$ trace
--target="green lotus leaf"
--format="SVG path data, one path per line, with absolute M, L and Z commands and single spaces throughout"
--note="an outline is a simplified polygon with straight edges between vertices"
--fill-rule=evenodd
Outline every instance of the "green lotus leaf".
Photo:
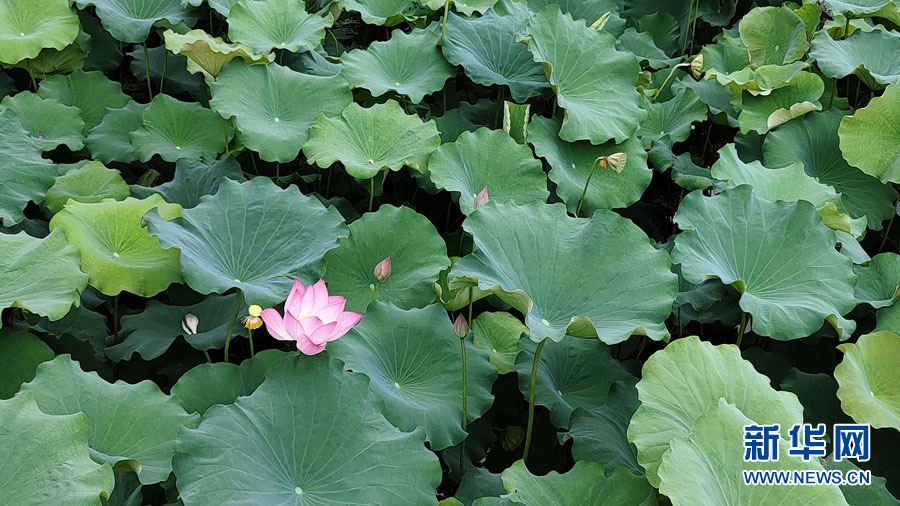
M 5 450 L 6 458 L 0 468 L 0 480 L 4 485 L 0 490 L 0 504 L 61 504 L 77 506 L 91 506 L 100 504 L 100 497 L 111 494 L 115 482 L 113 471 L 108 464 L 99 465 L 91 459 L 88 446 L 91 424 L 83 413 L 75 413 L 68 416 L 54 416 L 43 413 L 30 393 L 23 393 L 8 400 L 0 400 L 0 444 Z
M 836 381 L 831 375 L 823 373 L 812 374 L 801 371 L 793 366 L 780 382 L 780 389 L 795 393 L 804 407 L 804 422 L 813 424 L 824 423 L 830 426 L 836 423 L 845 423 L 850 421 L 849 417 L 842 412 L 839 400 L 836 395 L 838 385 Z
M 53 184 L 58 173 L 57 165 L 41 157 L 42 148 L 36 139 L 23 127 L 18 115 L 13 110 L 0 108 L 0 189 L 0 225 L 9 226 L 19 223 L 26 218 L 22 212 L 29 202 L 42 202 L 46 192 Z
M 43 342 L 34 335 L 28 332 L 18 331 L 12 331 L 5 329 L 0 331 L 0 372 L 0 400 L 12 398 L 19 390 L 21 385 L 33 379 L 38 365 L 55 357 L 53 351 Z
M 324 17 L 307 13 L 302 2 L 291 0 L 239 0 L 231 9 L 228 15 L 228 35 L 231 40 L 246 44 L 257 51 L 266 53 L 276 48 L 294 52 L 306 51 L 319 46 L 325 35 L 325 30 L 332 25 L 333 19 L 330 14 Z
M 751 486 L 742 484 L 742 470 L 824 471 L 817 458 L 806 462 L 799 458 L 786 455 L 790 446 L 786 438 L 779 441 L 780 459 L 770 462 L 746 462 L 742 459 L 744 451 L 743 442 L 744 426 L 755 422 L 727 399 L 722 398 L 694 420 L 690 428 L 690 434 L 673 440 L 669 451 L 663 457 L 659 472 L 661 480 L 660 491 L 671 499 L 673 506 L 703 504 L 760 506 L 772 504 L 811 504 L 848 505 L 837 485 L 814 486 L 792 485 Z
M 767 134 L 763 146 L 764 162 L 767 167 L 782 167 L 801 161 L 807 174 L 815 178 L 821 183 L 831 186 L 841 195 L 841 200 L 852 218 L 866 217 L 869 227 L 880 231 L 883 222 L 894 214 L 895 208 L 892 202 L 897 198 L 897 193 L 891 186 L 883 184 L 876 179 L 847 164 L 838 145 L 838 126 L 845 113 L 838 110 L 830 110 L 825 112 L 809 114 L 800 119 L 788 123 Z
M 857 76 L 871 89 L 877 89 L 900 80 L 900 61 L 895 57 L 900 51 L 900 35 L 895 32 L 883 30 L 876 30 L 869 32 L 858 30 L 845 39 L 835 41 L 825 32 L 813 40 L 810 56 L 816 60 L 818 66 L 827 77 L 840 78 L 852 74 Z
M 175 437 L 181 427 L 196 427 L 200 416 L 187 414 L 174 399 L 162 393 L 157 385 L 147 380 L 133 385 L 120 380 L 110 384 L 93 372 L 86 372 L 66 354 L 39 366 L 34 380 L 22 386 L 22 390 L 32 393 L 41 411 L 54 415 L 68 415 L 83 412 L 91 422 L 89 443 L 92 458 L 123 471 L 134 471 L 142 484 L 153 484 L 167 479 L 172 470 L 172 458 L 175 452 Z
M 263 160 L 270 161 L 288 162 L 296 158 L 302 145 L 309 138 L 309 128 L 319 113 L 329 116 L 337 116 L 352 102 L 352 94 L 344 78 L 339 76 L 326 77 L 303 74 L 276 64 L 248 66 L 236 61 L 223 69 L 217 81 L 211 84 L 212 99 L 209 106 L 226 118 L 234 117 L 238 128 L 242 134 L 242 141 L 247 147 L 256 151 Z M 297 92 L 303 92 L 303 100 L 298 100 Z
M 257 503 L 263 496 L 268 504 L 370 503 L 403 506 L 436 505 L 434 490 L 441 481 L 439 459 L 424 446 L 424 431 L 403 433 L 386 421 L 367 395 L 367 382 L 364 376 L 344 372 L 337 362 L 324 356 L 280 360 L 270 367 L 262 384 L 249 397 L 238 397 L 235 403 L 208 409 L 200 426 L 194 430 L 183 430 L 178 437 L 178 451 L 174 463 L 179 495 L 186 506 L 228 503 Z
M 875 428 L 892 428 L 900 431 L 900 398 L 896 395 L 900 388 L 896 372 L 900 366 L 900 336 L 892 332 L 881 331 L 861 336 L 856 343 L 846 343 L 837 347 L 845 354 L 842 362 L 835 368 L 834 375 L 839 385 L 837 395 L 840 399 L 843 410 L 857 422 L 870 424 Z
M 58 74 L 68 74 L 83 67 L 88 54 L 79 47 L 77 43 L 65 47 L 63 50 L 59 50 L 48 48 L 42 50 L 36 58 L 23 60 L 11 67 L 16 68 L 24 68 L 33 78 L 43 78 Z
M 118 170 L 106 168 L 101 162 L 89 161 L 81 167 L 73 169 L 58 177 L 52 187 L 47 191 L 44 203 L 50 212 L 55 214 L 61 211 L 69 199 L 82 203 L 98 203 L 105 199 L 123 200 L 130 195 L 130 190 L 128 185 L 121 176 Z
M 653 35 L 648 32 L 638 32 L 634 27 L 629 27 L 621 35 L 618 40 L 621 47 L 625 50 L 637 56 L 641 62 L 646 61 L 651 69 L 661 69 L 679 62 L 679 58 L 672 58 L 656 45 Z
M 461 442 L 467 435 L 461 428 L 461 350 L 450 320 L 441 306 L 431 305 L 421 309 L 402 310 L 390 303 L 377 301 L 371 304 L 363 319 L 341 339 L 330 343 L 328 352 L 344 363 L 346 369 L 366 375 L 373 395 L 384 403 L 384 416 L 402 431 L 411 431 L 421 426 L 425 431 L 427 440 L 433 450 L 441 450 Z M 494 400 L 490 390 L 498 373 L 485 355 L 466 341 L 467 352 L 468 421 L 479 419 L 491 406 Z
M 752 316 L 752 328 L 755 333 L 779 340 L 788 340 L 808 336 L 820 328 L 824 319 L 833 325 L 842 339 L 847 339 L 855 327 L 855 323 L 842 317 L 854 307 L 853 287 L 857 278 L 852 272 L 850 259 L 835 250 L 835 234 L 824 226 L 813 205 L 806 201 L 790 202 L 771 202 L 753 195 L 751 187 L 744 185 L 707 198 L 699 192 L 690 193 L 681 203 L 675 221 L 683 232 L 676 237 L 672 256 L 673 262 L 681 264 L 682 274 L 688 282 L 698 284 L 708 277 L 716 277 L 740 291 L 740 308 Z M 723 226 L 727 226 L 728 234 L 720 234 Z
M 892 253 L 882 253 L 874 256 L 866 267 L 853 265 L 854 271 L 858 278 L 855 288 L 855 294 L 858 301 L 867 303 L 876 309 L 892 305 L 900 296 L 900 255 Z
M 428 171 L 431 181 L 438 187 L 459 194 L 458 201 L 463 214 L 471 214 L 474 210 L 474 198 L 486 186 L 490 199 L 498 201 L 509 201 L 521 204 L 533 202 L 545 202 L 549 196 L 546 179 L 540 161 L 535 159 L 527 146 L 519 144 L 504 131 L 481 128 L 473 132 L 463 132 L 455 142 L 443 144 L 432 155 L 428 162 Z
M 436 44 L 440 35 L 431 29 L 414 29 L 410 34 L 396 28 L 388 41 L 374 41 L 366 50 L 356 49 L 347 52 L 341 57 L 344 67 L 343 74 L 354 88 L 366 88 L 376 97 L 392 91 L 409 96 L 413 104 L 421 102 L 425 96 L 443 88 L 445 81 L 456 74 L 456 69 L 445 60 Z
M 467 131 L 473 132 L 479 128 L 493 126 L 497 118 L 497 112 L 496 102 L 486 99 L 480 99 L 473 104 L 462 100 L 458 106 L 445 112 L 442 116 L 434 117 L 443 142 L 454 142 L 462 132 Z
M 588 409 L 578 408 L 573 411 L 569 423 L 569 430 L 565 435 L 573 440 L 572 453 L 575 460 L 586 460 L 597 462 L 606 467 L 612 468 L 623 466 L 629 469 L 632 473 L 642 475 L 644 471 L 637 461 L 637 448 L 627 439 L 627 432 L 630 420 L 640 403 L 634 385 L 638 380 L 633 377 L 628 380 L 614 383 L 611 387 L 605 405 Z
M 249 65 L 255 63 L 270 63 L 272 59 L 272 54 L 255 54 L 252 48 L 243 44 L 232 44 L 224 42 L 221 37 L 213 37 L 204 31 L 199 29 L 182 34 L 167 29 L 164 35 L 165 46 L 168 51 L 186 56 L 189 61 L 186 69 L 192 73 L 203 72 L 217 79 L 221 69 L 234 59 L 239 58 Z
M 867 485 L 844 485 L 840 487 L 846 501 L 852 506 L 895 506 L 898 501 L 887 489 L 885 478 L 872 474 L 871 479 L 871 484 Z M 823 467 L 841 470 L 845 475 L 849 471 L 859 471 L 860 469 L 852 460 L 845 458 L 838 462 L 834 462 L 832 453 L 823 463 Z
M 563 474 L 552 471 L 544 476 L 537 476 L 530 473 L 521 459 L 502 472 L 503 484 L 509 494 L 507 499 L 523 506 L 596 506 L 608 504 L 647 506 L 657 504 L 656 493 L 643 477 L 634 475 L 624 467 L 619 467 L 607 473 L 601 465 L 594 462 L 578 461 L 572 469 Z
M 44 99 L 31 92 L 22 92 L 13 96 L 5 97 L 0 103 L 0 108 L 8 108 L 14 112 L 23 126 L 41 147 L 45 151 L 50 151 L 63 144 L 73 151 L 81 150 L 84 146 L 83 139 L 84 124 L 79 108 L 67 106 L 53 99 Z
M 392 26 L 403 22 L 405 18 L 403 12 L 411 7 L 412 2 L 409 0 L 339 0 L 338 4 L 345 9 L 349 11 L 358 12 L 365 24 Z
M 429 156 L 440 144 L 440 137 L 434 121 L 423 122 L 418 116 L 406 114 L 397 101 L 389 100 L 366 109 L 352 102 L 344 109 L 339 118 L 329 118 L 321 113 L 309 128 L 309 140 L 302 146 L 309 163 L 315 163 L 324 169 L 339 160 L 351 176 L 363 180 L 372 178 L 383 169 L 399 171 L 404 165 L 423 172 Z
M 498 0 L 450 0 L 455 9 L 459 12 L 469 16 L 476 12 L 483 14 L 491 12 L 491 8 L 497 4 Z M 422 3 L 433 10 L 442 10 L 446 0 L 426 0 Z
M 684 87 L 691 88 L 697 95 L 708 107 L 710 115 L 714 122 L 727 123 L 729 126 L 737 128 L 739 124 L 737 120 L 738 115 L 730 101 L 730 88 L 719 84 L 715 79 L 703 79 L 696 81 L 692 78 L 685 77 L 672 83 L 672 89 L 677 92 L 678 89 Z
M 528 128 L 528 139 L 537 155 L 547 160 L 551 168 L 548 176 L 557 186 L 557 193 L 564 200 L 569 211 L 574 214 L 584 192 L 583 213 L 588 216 L 598 209 L 610 209 L 626 207 L 638 201 L 651 181 L 652 172 L 647 166 L 647 154 L 638 140 L 633 137 L 619 145 L 611 141 L 597 147 L 585 141 L 570 143 L 559 139 L 560 121 L 534 116 Z M 626 168 L 620 173 L 610 170 L 604 170 L 594 166 L 596 159 L 623 151 L 627 156 Z M 586 194 L 584 188 L 593 167 L 594 171 Z
M 101 21 L 86 11 L 78 11 L 81 27 L 81 31 L 76 39 L 76 46 L 88 53 L 83 68 L 88 71 L 97 70 L 104 72 L 110 72 L 116 69 L 122 62 L 122 51 L 117 42 L 102 26 Z
M 142 127 L 128 134 L 136 155 L 142 161 L 148 161 L 155 155 L 159 155 L 163 160 L 171 162 L 184 158 L 194 159 L 198 158 L 205 162 L 213 162 L 219 153 L 224 152 L 233 133 L 231 125 L 214 112 L 195 102 L 183 102 L 163 94 L 155 96 L 144 112 Z
M 825 4 L 831 9 L 838 12 L 847 12 L 855 14 L 871 14 L 891 3 L 891 0 L 825 0 Z
M 522 335 L 528 333 L 528 328 L 512 315 L 506 312 L 483 312 L 471 324 L 473 335 L 473 344 L 477 348 L 488 354 L 490 363 L 495 366 L 500 374 L 505 374 L 513 371 L 519 351 L 518 343 Z
M 242 290 L 248 303 L 268 307 L 281 303 L 290 289 L 293 278 L 300 278 L 305 285 L 316 281 L 322 273 L 322 256 L 337 246 L 339 237 L 348 235 L 342 218 L 336 209 L 324 207 L 318 200 L 301 194 L 295 185 L 283 190 L 264 177 L 241 183 L 223 177 L 216 194 L 203 197 L 197 207 L 183 210 L 182 217 L 168 222 L 156 212 L 148 213 L 150 233 L 159 237 L 162 247 L 181 249 L 181 267 L 186 282 L 195 290 L 203 294 L 222 293 L 233 288 Z
M 110 80 L 101 72 L 97 71 L 87 72 L 79 70 L 65 76 L 58 75 L 42 81 L 37 93 L 42 98 L 49 99 L 55 99 L 67 106 L 75 106 L 80 110 L 86 131 L 92 129 L 101 122 L 106 108 L 121 108 L 126 106 L 130 101 L 129 97 L 123 93 L 120 84 Z
M 92 128 L 85 139 L 85 143 L 93 158 L 109 163 L 116 161 L 128 163 L 139 159 L 130 141 L 130 134 L 143 126 L 143 115 L 149 104 L 141 104 L 129 100 L 126 106 L 119 108 L 109 108 L 102 113 L 102 120 Z
M 72 306 L 79 304 L 81 293 L 87 285 L 88 276 L 79 269 L 80 262 L 77 250 L 67 243 L 64 234 L 60 231 L 51 233 L 41 240 L 30 236 L 23 231 L 13 235 L 0 233 L 0 252 L 0 273 L 4 280 L 0 287 L 0 310 L 11 307 L 24 309 L 32 313 L 47 317 L 51 320 L 58 320 L 67 314 Z
M 631 137 L 646 112 L 639 105 L 640 96 L 634 88 L 640 69 L 637 59 L 630 53 L 615 50 L 615 36 L 605 31 L 596 31 L 588 27 L 583 20 L 574 21 L 570 15 L 562 13 L 557 6 L 548 6 L 535 15 L 526 27 L 531 36 L 528 46 L 536 61 L 542 63 L 551 86 L 556 93 L 558 105 L 565 110 L 565 118 L 559 136 L 566 141 L 588 140 L 594 144 L 601 144 L 611 139 L 620 143 Z
M 690 434 L 692 424 L 721 399 L 736 405 L 737 409 L 757 424 L 780 423 L 782 437 L 787 438 L 788 431 L 793 424 L 802 422 L 802 407 L 794 393 L 774 391 L 768 378 L 757 372 L 750 363 L 743 359 L 736 345 L 713 345 L 693 336 L 673 341 L 665 348 L 651 355 L 642 368 L 642 378 L 637 385 L 641 403 L 631 420 L 627 436 L 638 448 L 638 461 L 644 468 L 651 484 L 658 487 L 662 476 L 657 473 L 671 444 L 679 438 L 687 438 Z M 740 444 L 742 439 L 737 437 L 734 442 Z
M 822 106 L 819 100 L 825 89 L 823 81 L 818 75 L 808 72 L 800 72 L 787 85 L 773 90 L 769 94 L 755 96 L 746 93 L 742 98 L 741 111 L 738 118 L 740 125 L 741 133 L 755 131 L 762 134 L 778 126 L 812 111 L 821 110 Z
M 131 191 L 137 198 L 146 198 L 154 194 L 159 194 L 168 202 L 181 205 L 183 209 L 189 209 L 197 206 L 203 196 L 216 193 L 219 187 L 223 177 L 240 182 L 246 179 L 237 160 L 232 157 L 228 157 L 209 165 L 193 160 L 185 159 L 177 160 L 174 177 L 171 181 L 155 187 L 146 187 L 138 185 L 131 185 Z
M 58 227 L 64 232 L 69 243 L 77 249 L 81 257 L 81 267 L 89 276 L 89 284 L 108 296 L 114 296 L 124 290 L 144 297 L 151 297 L 164 290 L 172 283 L 182 282 L 177 251 L 166 250 L 160 247 L 158 239 L 149 235 L 142 225 L 142 217 L 148 210 L 156 208 L 168 220 L 180 215 L 180 205 L 166 203 L 158 194 L 143 200 L 128 198 L 122 201 L 107 199 L 97 203 L 85 203 L 70 201 L 53 218 L 50 223 L 51 230 Z
M 446 59 L 452 64 L 462 66 L 467 76 L 474 82 L 485 86 L 498 85 L 508 85 L 513 100 L 523 102 L 530 97 L 540 95 L 541 91 L 549 86 L 540 65 L 536 64 L 525 46 L 516 42 L 516 34 L 525 31 L 525 22 L 512 16 L 500 16 L 492 10 L 477 18 L 466 18 L 452 13 L 448 16 L 446 33 L 441 48 Z
M 172 394 L 187 411 L 202 414 L 213 405 L 226 405 L 234 403 L 238 397 L 251 395 L 265 379 L 265 373 L 274 362 L 288 355 L 284 352 L 277 350 L 265 350 L 238 365 L 224 362 L 201 364 L 183 374 L 172 388 Z
M 881 96 L 873 98 L 864 108 L 856 110 L 855 114 L 842 119 L 838 132 L 840 140 L 840 149 L 846 161 L 851 165 L 884 182 L 900 182 L 900 84 L 894 84 L 887 87 Z
M 495 294 L 524 314 L 531 338 L 537 341 L 547 337 L 559 342 L 567 333 L 581 337 L 599 336 L 608 345 L 626 340 L 632 334 L 646 335 L 657 340 L 669 336 L 664 323 L 677 292 L 677 277 L 669 271 L 670 261 L 666 252 L 652 248 L 647 237 L 636 225 L 610 211 L 598 210 L 588 219 L 568 217 L 562 204 L 531 204 L 523 206 L 492 201 L 467 217 L 463 224 L 465 230 L 474 236 L 476 250 L 456 263 L 451 272 L 458 284 L 474 286 Z M 553 254 L 548 254 L 547 245 L 553 245 Z
M 60 50 L 74 42 L 79 32 L 79 20 L 75 10 L 71 8 L 67 0 L 1 0 L 0 5 L 0 64 L 15 64 L 25 59 L 34 58 L 45 48 Z
M 223 296 L 212 296 L 204 298 L 201 302 L 187 306 L 168 305 L 152 299 L 141 313 L 123 316 L 121 322 L 120 336 L 125 336 L 121 342 L 105 348 L 105 355 L 115 362 L 131 359 L 135 352 L 145 360 L 149 361 L 163 355 L 180 335 L 195 349 L 203 350 L 218 349 L 224 346 L 225 338 L 236 304 L 236 293 Z M 198 319 L 196 334 L 188 334 L 183 330 L 182 321 L 187 314 L 194 314 Z M 247 331 L 243 326 L 235 325 L 232 336 L 247 336 Z M 242 314 L 248 314 L 245 309 Z
M 811 45 L 806 34 L 806 23 L 790 7 L 757 7 L 742 17 L 738 25 L 741 40 L 747 49 L 749 55 L 750 65 L 754 68 L 764 65 L 785 65 L 802 58 Z
M 141 43 L 146 40 L 152 27 L 159 21 L 166 22 L 173 25 L 183 22 L 190 27 L 196 19 L 187 6 L 183 5 L 182 0 L 142 0 L 138 2 L 123 0 L 74 0 L 79 9 L 85 9 L 90 6 L 94 6 L 96 14 L 100 19 L 103 26 L 115 39 L 127 43 Z
M 518 144 L 525 144 L 527 141 L 527 131 L 530 120 L 531 112 L 530 114 L 531 104 L 518 104 L 508 101 L 503 101 L 503 131 L 510 135 Z
M 598 339 L 583 339 L 571 338 L 558 342 L 546 342 L 540 357 L 534 389 L 535 404 L 547 407 L 550 412 L 550 419 L 554 426 L 563 429 L 568 428 L 571 414 L 576 408 L 597 409 L 606 402 L 611 385 L 617 381 L 626 380 L 632 377 L 610 353 L 608 347 Z M 532 339 L 519 340 L 520 353 L 515 364 L 520 390 L 527 397 L 530 391 L 532 365 L 537 344 Z
M 641 123 L 637 133 L 645 148 L 649 148 L 654 140 L 665 140 L 668 136 L 668 143 L 672 144 L 685 141 L 691 135 L 692 123 L 707 120 L 707 107 L 692 89 L 685 87 L 676 91 L 673 98 L 664 102 L 651 102 L 645 99 L 645 106 L 649 112 L 647 116 Z
M 562 12 L 570 15 L 573 19 L 586 21 L 589 26 L 609 12 L 611 17 L 602 30 L 610 32 L 617 36 L 621 35 L 625 22 L 617 15 L 623 6 L 616 0 L 526 0 L 525 4 L 531 12 L 537 13 L 549 5 L 557 4 Z M 658 10 L 659 6 L 655 6 L 654 10 Z
M 447 269 L 450 265 L 445 242 L 428 219 L 409 208 L 384 205 L 375 213 L 367 213 L 349 225 L 349 237 L 341 239 L 339 247 L 325 254 L 326 275 L 325 279 L 331 290 L 347 299 L 346 311 L 364 312 L 373 300 L 387 301 L 403 309 L 422 307 L 433 302 L 435 298 L 433 285 L 442 270 Z M 391 258 L 392 272 L 388 278 L 379 283 L 374 274 L 374 267 L 387 257 Z

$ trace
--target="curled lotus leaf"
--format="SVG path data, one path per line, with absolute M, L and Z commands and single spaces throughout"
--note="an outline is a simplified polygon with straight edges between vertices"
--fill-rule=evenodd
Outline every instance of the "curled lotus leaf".
M 221 37 L 214 37 L 202 30 L 196 29 L 183 34 L 168 30 L 163 33 L 166 49 L 174 53 L 183 55 L 188 58 L 187 70 L 192 73 L 203 72 L 217 79 L 222 67 L 238 57 L 248 64 L 261 63 L 270 63 L 272 59 L 272 54 L 256 54 L 251 47 L 243 44 L 234 44 L 224 42 Z

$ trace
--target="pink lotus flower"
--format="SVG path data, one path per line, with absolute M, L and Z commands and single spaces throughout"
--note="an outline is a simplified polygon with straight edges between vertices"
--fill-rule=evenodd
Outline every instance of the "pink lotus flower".
M 476 209 L 488 203 L 489 201 L 488 189 L 486 185 L 475 197 L 473 205 L 474 209 Z
M 323 279 L 306 288 L 299 279 L 295 279 L 294 284 L 285 304 L 285 314 L 283 318 L 275 309 L 269 308 L 262 311 L 261 316 L 270 335 L 276 339 L 287 341 L 296 341 L 297 349 L 307 355 L 314 355 L 324 350 L 327 343 L 343 336 L 359 321 L 362 315 L 354 312 L 343 311 L 347 300 L 341 296 L 329 296 Z

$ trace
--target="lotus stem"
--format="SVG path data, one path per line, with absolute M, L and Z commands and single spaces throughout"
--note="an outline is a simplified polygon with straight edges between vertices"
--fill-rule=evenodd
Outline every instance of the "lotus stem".
M 239 288 L 236 293 L 236 304 L 234 313 L 227 330 L 224 348 L 224 360 L 227 364 L 229 361 L 229 355 L 230 343 L 232 336 L 232 332 L 240 311 L 242 302 L 242 293 Z
M 374 181 L 375 177 L 373 176 L 370 180 L 370 194 L 368 208 L 368 212 L 372 212 L 373 208 L 374 194 L 375 185 Z
M 878 250 L 876 253 L 880 253 L 883 249 L 886 243 L 888 237 L 890 233 L 891 229 L 896 213 L 893 213 L 887 226 L 885 229 L 883 240 L 882 240 Z
M 531 373 L 530 382 L 528 413 L 528 417 L 524 450 L 523 455 L 523 461 L 527 466 L 527 461 L 530 448 L 533 427 L 534 409 L 534 399 L 536 376 L 541 352 L 546 342 L 546 336 L 538 345 L 535 351 Z
M 202 350 L 208 363 L 212 364 L 212 360 L 207 350 Z
M 253 329 L 248 329 L 248 337 L 250 350 L 250 354 L 251 358 L 255 356 L 255 353 L 253 339 Z
M 494 128 L 496 129 L 500 127 L 500 122 L 502 117 L 504 90 L 502 85 L 498 86 L 497 106 L 495 114 Z
M 438 42 L 442 43 L 446 33 L 446 28 L 447 20 L 449 12 L 449 6 L 450 0 L 445 0 L 443 16 L 442 21 L 442 29 L 441 36 Z
M 740 348 L 746 324 L 746 316 L 747 316 L 746 312 L 742 311 L 741 314 L 740 326 L 739 328 L 738 335 L 736 343 L 739 349 Z
M 167 70 L 167 59 L 168 51 L 163 51 L 164 58 L 163 65 L 160 82 L 159 89 L 159 94 L 163 94 L 163 89 L 165 77 Z
M 378 288 L 380 284 L 380 281 L 376 281 L 373 288 L 373 301 L 377 300 L 377 296 Z
M 143 49 L 145 60 L 145 65 L 146 81 L 149 97 L 151 101 L 153 99 L 153 95 L 151 83 L 150 71 L 149 52 L 145 41 L 143 45 Z
M 598 162 L 602 158 L 598 158 L 593 163 L 589 174 L 584 187 L 583 192 L 577 206 L 575 213 L 575 217 L 578 217 L 581 209 L 591 180 Z
M 673 66 L 670 71 L 666 78 L 660 86 L 655 92 L 651 99 L 651 102 L 655 102 L 655 101 L 661 92 L 669 82 L 677 68 L 686 66 L 690 66 L 690 63 L 681 63 Z

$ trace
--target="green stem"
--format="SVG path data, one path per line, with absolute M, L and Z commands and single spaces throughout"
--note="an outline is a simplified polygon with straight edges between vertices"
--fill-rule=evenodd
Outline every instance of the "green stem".
M 206 358 L 207 362 L 211 364 L 212 362 L 211 356 L 209 355 L 208 351 L 204 350 L 203 351 L 203 352 Z
M 159 88 L 159 94 L 163 94 L 163 88 L 165 77 L 167 70 L 167 59 L 168 51 L 164 51 L 164 62 L 162 70 Z
M 373 294 L 373 301 L 376 300 L 377 300 L 377 296 L 378 288 L 380 284 L 380 281 L 376 281 L 375 285 L 374 283 Z
M 503 104 L 504 90 L 502 85 L 498 86 L 497 109 L 496 108 L 494 127 L 496 129 L 500 128 L 500 123 L 502 116 Z
M 741 311 L 741 317 L 740 326 L 736 343 L 739 348 L 740 348 L 746 324 L 746 312 Z
M 143 49 L 145 60 L 145 65 L 146 81 L 150 100 L 154 99 L 153 98 L 150 73 L 149 52 L 145 41 L 143 45 Z
M 447 20 L 449 12 L 449 0 L 445 0 L 444 11 L 442 21 L 442 29 L 441 36 L 438 43 L 442 43 L 446 33 L 446 28 Z
M 659 88 L 655 92 L 651 99 L 651 102 L 654 102 L 661 92 L 665 87 L 668 83 L 672 77 L 676 69 L 680 67 L 689 66 L 689 63 L 682 63 L 673 66 L 670 71 L 666 78 Z
M 463 431 L 467 431 L 467 359 L 465 342 L 465 337 L 460 338 L 462 365 L 462 427 Z M 464 474 L 465 462 L 465 447 L 466 439 L 464 438 L 460 446 L 460 454 L 459 473 L 461 477 Z M 469 304 L 468 313 L 470 326 L 471 324 L 473 299 L 473 287 L 469 286 L 468 291 Z
M 241 308 L 242 300 L 242 293 L 239 288 L 236 293 L 236 305 L 234 313 L 227 330 L 224 351 L 224 361 L 229 363 L 229 355 L 230 343 L 232 336 L 233 327 L 238 317 Z
M 877 252 L 878 254 L 882 251 L 884 247 L 890 232 L 896 213 L 893 213 L 889 222 L 885 230 L 883 239 Z
M 280 162 L 276 161 L 276 173 L 275 177 L 276 181 L 276 185 L 280 186 Z
M 544 338 L 537 346 L 534 356 L 530 380 L 529 402 L 528 411 L 528 417 L 524 450 L 523 455 L 523 461 L 527 466 L 527 460 L 530 448 L 533 427 L 534 409 L 534 397 L 536 376 L 541 352 L 548 338 Z
M 591 170 L 586 181 L 583 191 L 575 212 L 575 217 L 578 217 L 584 201 L 589 185 L 598 162 L 599 158 L 592 164 Z
M 370 195 L 368 207 L 368 211 L 371 212 L 373 209 L 374 193 L 375 185 L 374 181 L 375 177 L 373 176 L 370 180 Z
M 678 336 L 679 338 L 683 337 L 683 328 L 681 311 L 681 307 L 679 306 L 678 308 L 677 315 L 679 331 L 679 335 Z

